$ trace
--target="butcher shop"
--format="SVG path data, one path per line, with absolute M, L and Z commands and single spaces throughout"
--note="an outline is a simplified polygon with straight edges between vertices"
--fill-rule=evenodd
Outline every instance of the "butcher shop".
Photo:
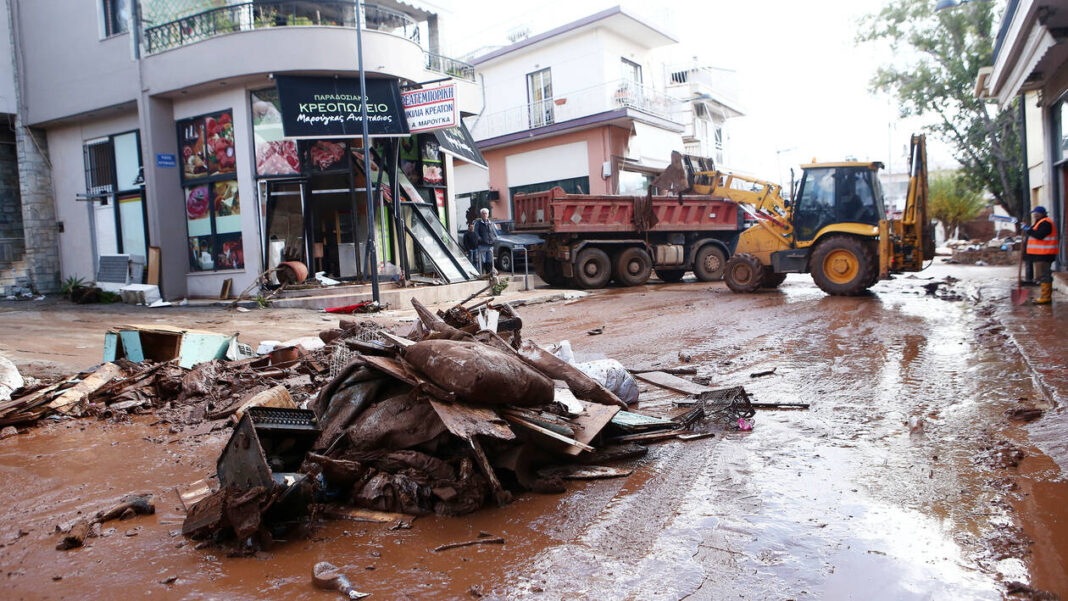
M 380 281 L 404 280 L 449 283 L 466 281 L 479 275 L 448 232 L 454 228 L 448 204 L 450 147 L 443 148 L 435 131 L 408 126 L 405 93 L 396 79 L 368 79 L 366 94 L 361 93 L 358 78 L 278 75 L 273 86 L 249 91 L 261 236 L 259 245 L 265 270 L 296 262 L 306 267 L 309 276 L 316 274 L 344 282 L 365 282 L 376 274 Z M 365 162 L 360 101 L 368 105 L 369 158 Z M 463 128 L 457 115 L 446 129 Z

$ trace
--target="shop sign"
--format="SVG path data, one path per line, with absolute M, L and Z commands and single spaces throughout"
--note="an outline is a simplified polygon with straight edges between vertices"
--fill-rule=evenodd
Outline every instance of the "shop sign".
M 329 138 L 334 137 L 353 138 L 362 134 L 362 105 L 366 104 L 369 135 L 376 137 L 399 136 L 408 135 L 409 131 L 402 109 L 400 89 L 396 79 L 366 79 L 367 91 L 366 97 L 361 91 L 359 79 L 353 77 L 275 76 L 284 135 L 288 138 Z
M 466 126 L 462 122 L 457 126 L 452 128 L 436 130 L 434 134 L 440 144 L 440 150 L 457 158 L 484 168 L 488 168 L 487 164 L 471 134 Z
M 156 163 L 157 167 L 166 168 L 175 168 L 177 165 L 176 155 L 172 153 L 156 153 Z
M 410 131 L 415 132 L 434 130 L 453 127 L 458 124 L 455 96 L 455 84 L 451 83 L 436 87 L 407 91 L 402 94 L 405 113 Z

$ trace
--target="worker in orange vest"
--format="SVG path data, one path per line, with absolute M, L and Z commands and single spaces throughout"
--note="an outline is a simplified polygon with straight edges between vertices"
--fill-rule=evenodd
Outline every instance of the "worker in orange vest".
M 1033 302 L 1037 304 L 1050 304 L 1052 300 L 1052 283 L 1051 264 L 1056 258 L 1058 250 L 1058 241 L 1056 227 L 1053 222 L 1048 216 L 1045 207 L 1037 206 L 1032 210 L 1033 224 L 1022 229 L 1028 234 L 1026 249 L 1026 258 L 1034 264 L 1035 279 L 1040 285 L 1040 297 Z

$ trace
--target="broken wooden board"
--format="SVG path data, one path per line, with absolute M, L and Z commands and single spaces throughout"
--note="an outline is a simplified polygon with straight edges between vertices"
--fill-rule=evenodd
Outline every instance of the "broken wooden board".
M 188 513 L 191 507 L 199 501 L 212 493 L 211 488 L 206 480 L 202 479 L 181 487 L 177 486 L 174 489 L 178 496 L 184 510 Z
M 611 418 L 612 425 L 626 431 L 636 431 L 656 429 L 672 429 L 676 428 L 678 424 L 671 420 L 646 415 L 627 411 L 620 411 Z
M 688 441 L 714 437 L 714 433 L 710 432 L 705 432 L 703 433 L 698 433 L 680 434 L 676 437 L 680 440 Z
M 625 469 L 594 465 L 565 465 L 541 469 L 537 472 L 539 476 L 548 478 L 557 477 L 564 479 L 579 480 L 583 480 L 604 479 L 629 476 L 634 471 L 631 469 Z
M 575 432 L 574 438 L 577 442 L 588 444 L 620 413 L 624 413 L 619 406 L 606 405 L 578 400 L 583 408 L 583 412 L 577 416 L 571 418 L 571 425 Z
M 105 363 L 90 375 L 73 387 L 65 391 L 50 402 L 46 407 L 50 410 L 55 410 L 65 414 L 80 414 L 81 410 L 78 405 L 82 405 L 88 396 L 122 374 L 122 369 L 113 363 Z
M 457 436 L 465 440 L 469 440 L 475 435 L 481 435 L 502 440 L 513 440 L 516 436 L 503 419 L 491 408 L 466 405 L 458 403 L 444 403 L 428 398 L 431 405 L 448 430 Z
M 321 505 L 316 510 L 318 514 L 329 519 L 376 523 L 395 523 L 401 521 L 411 521 L 415 516 L 401 513 L 387 512 L 361 508 L 331 505 Z
M 676 376 L 660 371 L 634 373 L 635 377 L 660 387 L 665 388 L 686 394 L 690 394 L 694 395 L 709 391 L 714 389 L 709 387 L 700 385 Z
M 513 424 L 522 426 L 532 431 L 563 443 L 567 446 L 561 451 L 569 455 L 577 455 L 583 451 L 593 451 L 594 447 L 567 437 L 550 430 L 529 422 L 521 418 L 505 414 L 504 419 Z
M 677 438 L 681 431 L 659 431 L 637 434 L 633 434 L 615 437 L 610 440 L 615 442 L 643 442 L 648 443 Z

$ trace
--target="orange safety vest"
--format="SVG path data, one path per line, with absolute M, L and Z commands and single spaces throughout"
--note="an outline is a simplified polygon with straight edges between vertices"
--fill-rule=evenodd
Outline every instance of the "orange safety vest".
M 1051 226 L 1051 233 L 1043 239 L 1037 239 L 1029 237 L 1027 241 L 1026 253 L 1032 255 L 1057 255 L 1058 245 L 1056 226 L 1049 217 L 1045 217 L 1034 224 L 1033 229 L 1037 228 L 1043 221 L 1048 221 Z

